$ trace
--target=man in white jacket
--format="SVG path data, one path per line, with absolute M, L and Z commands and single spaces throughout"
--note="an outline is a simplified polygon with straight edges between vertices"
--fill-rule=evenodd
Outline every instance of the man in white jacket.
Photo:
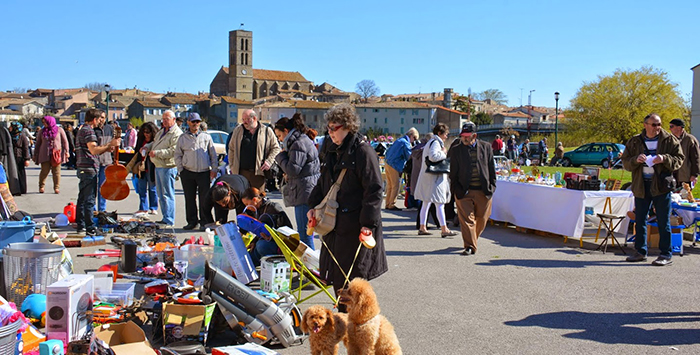
M 179 137 L 174 154 L 174 158 L 181 181 L 185 199 L 185 208 L 187 225 L 182 228 L 186 230 L 192 230 L 200 223 L 200 230 L 204 230 L 204 225 L 207 219 L 204 214 L 206 210 L 204 206 L 211 180 L 217 176 L 218 159 L 211 136 L 207 133 L 200 130 L 200 126 L 202 121 L 198 113 L 189 113 L 188 122 L 189 129 Z M 196 199 L 199 193 L 199 218 Z
M 175 218 L 175 207 L 174 184 L 177 175 L 177 171 L 174 157 L 174 153 L 177 142 L 182 131 L 179 127 L 175 125 L 175 113 L 171 110 L 167 110 L 163 113 L 162 120 L 162 127 L 156 134 L 149 153 L 151 160 L 155 166 L 156 184 L 156 192 L 158 196 L 163 218 L 159 223 L 164 224 L 168 227 L 172 228 Z

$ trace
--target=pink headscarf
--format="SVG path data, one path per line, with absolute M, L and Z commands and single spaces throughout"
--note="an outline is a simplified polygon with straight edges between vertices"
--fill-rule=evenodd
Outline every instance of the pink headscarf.
M 48 141 L 52 141 L 54 139 L 58 132 L 58 127 L 57 127 L 55 118 L 51 116 L 44 116 L 44 118 L 43 118 L 45 122 L 44 128 L 42 130 L 43 137 L 47 139 Z

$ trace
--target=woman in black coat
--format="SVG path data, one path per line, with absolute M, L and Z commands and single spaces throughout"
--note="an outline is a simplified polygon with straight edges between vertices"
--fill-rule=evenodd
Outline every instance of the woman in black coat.
M 313 207 L 320 203 L 340 174 L 342 169 L 348 169 L 341 183 L 337 196 L 338 205 L 335 229 L 321 238 L 326 244 L 321 246 L 320 261 L 320 274 L 328 283 L 332 284 L 336 293 L 347 285 L 345 277 L 338 267 L 340 266 L 346 274 L 350 272 L 349 280 L 359 277 L 371 280 L 386 272 L 388 267 L 382 235 L 381 210 L 382 196 L 382 180 L 376 153 L 368 143 L 362 141 L 362 136 L 358 134 L 359 120 L 354 108 L 348 104 L 340 104 L 331 108 L 325 116 L 328 124 L 329 137 L 332 141 L 322 162 L 321 175 L 309 198 L 309 205 Z M 372 249 L 362 247 L 355 261 L 355 256 L 360 243 L 359 237 L 361 230 L 371 230 L 376 241 L 376 246 Z M 314 209 L 308 212 L 309 219 L 314 219 Z M 340 265 L 336 264 L 330 254 L 334 255 Z
M 31 159 L 30 148 L 30 143 L 28 138 L 22 134 L 22 124 L 16 121 L 13 121 L 10 126 L 10 132 L 13 146 L 18 177 L 20 194 L 14 194 L 17 196 L 27 193 L 26 170 L 24 169 L 28 166 Z

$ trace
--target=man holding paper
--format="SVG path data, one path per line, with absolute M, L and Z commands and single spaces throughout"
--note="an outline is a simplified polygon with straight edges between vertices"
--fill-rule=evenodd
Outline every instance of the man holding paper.
M 657 214 L 660 256 L 651 264 L 657 266 L 664 266 L 672 263 L 670 214 L 671 210 L 671 191 L 677 186 L 672 173 L 681 167 L 684 159 L 684 155 L 679 142 L 673 135 L 661 128 L 661 118 L 653 113 L 646 116 L 644 120 L 644 129 L 641 134 L 634 136 L 627 142 L 626 147 L 621 159 L 625 169 L 632 172 L 632 191 L 635 197 L 636 220 L 635 229 L 635 248 L 637 252 L 625 260 L 629 262 L 639 262 L 647 260 L 647 234 L 646 221 L 652 202 Z

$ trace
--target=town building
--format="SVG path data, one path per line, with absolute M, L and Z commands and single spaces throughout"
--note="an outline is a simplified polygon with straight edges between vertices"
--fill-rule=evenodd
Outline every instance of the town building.
M 162 120 L 162 114 L 171 107 L 159 101 L 153 100 L 143 100 L 137 99 L 129 106 L 127 110 L 129 118 L 137 117 L 143 119 L 144 122 L 154 122 L 159 128 Z
M 700 64 L 699 64 L 691 68 L 693 72 L 692 96 L 691 103 L 691 134 L 697 137 L 700 137 Z

